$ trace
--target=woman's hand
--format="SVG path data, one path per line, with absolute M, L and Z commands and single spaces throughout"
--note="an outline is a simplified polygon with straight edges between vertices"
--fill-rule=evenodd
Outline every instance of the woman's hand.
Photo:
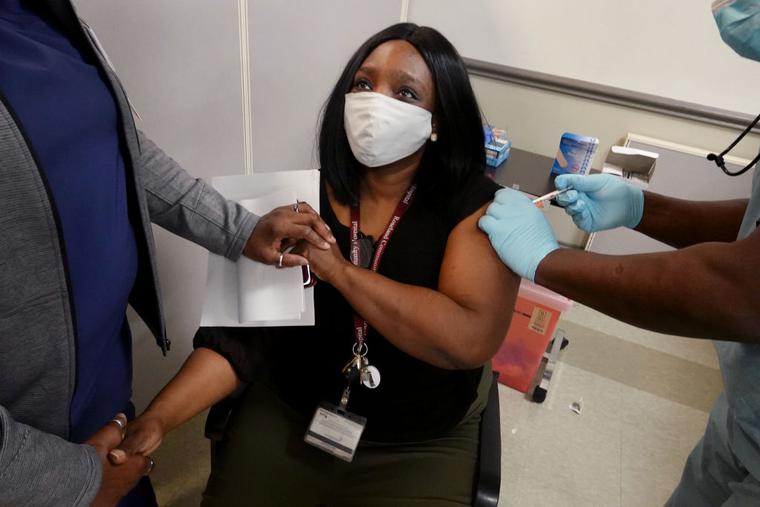
M 335 239 L 329 228 L 311 206 L 304 202 L 299 202 L 297 208 L 292 205 L 276 208 L 260 218 L 246 244 L 243 254 L 256 261 L 281 267 L 289 267 L 303 265 L 307 262 L 303 257 L 293 253 L 281 254 L 289 245 L 298 240 L 302 240 L 317 249 L 327 250 L 331 244 L 335 244 Z
M 84 443 L 95 448 L 99 456 L 102 467 L 102 478 L 99 490 L 91 505 L 95 507 L 110 506 L 116 505 L 123 496 L 127 494 L 150 469 L 149 459 L 142 456 L 125 456 L 118 466 L 114 466 L 109 456 L 113 449 L 118 447 L 124 436 L 122 429 L 127 423 L 127 417 L 123 414 L 117 414 L 112 420 L 107 423 Z
M 123 442 L 107 455 L 109 460 L 113 465 L 118 465 L 128 460 L 130 456 L 139 455 L 148 456 L 158 448 L 166 434 L 192 418 L 230 395 L 241 385 L 230 362 L 217 352 L 200 346 L 192 352 L 177 375 L 165 386 L 140 417 L 128 423 Z
M 150 456 L 161 445 L 165 432 L 164 425 L 162 421 L 159 417 L 147 412 L 128 424 L 125 437 L 121 444 L 116 448 L 109 452 L 108 456 L 111 463 L 117 465 L 126 462 L 129 456 L 137 455 Z
M 310 269 L 319 279 L 327 282 L 333 284 L 335 279 L 340 276 L 345 269 L 352 266 L 350 262 L 344 258 L 337 244 L 331 244 L 329 249 L 323 250 L 305 242 L 301 242 L 294 251 L 306 258 L 309 262 Z

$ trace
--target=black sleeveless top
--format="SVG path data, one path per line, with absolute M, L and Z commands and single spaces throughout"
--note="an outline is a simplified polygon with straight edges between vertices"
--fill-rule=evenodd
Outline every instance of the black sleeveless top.
M 245 328 L 201 328 L 195 338 L 194 346 L 211 348 L 227 358 L 243 381 L 267 378 L 284 401 L 310 418 L 319 403 L 326 401 L 337 405 L 346 382 L 341 370 L 352 356 L 354 310 L 338 291 L 326 282 L 319 281 L 315 288 L 315 327 Z M 356 384 L 351 393 L 347 410 L 368 418 L 363 438 L 368 441 L 387 442 L 405 442 L 425 440 L 442 435 L 459 423 L 475 399 L 482 368 L 466 371 L 441 369 L 419 360 L 399 350 L 370 326 L 367 341 L 369 362 L 380 370 L 382 381 L 374 391 Z M 435 199 L 421 189 L 391 238 L 381 262 L 379 273 L 398 282 L 436 289 L 440 270 L 449 234 L 458 223 L 492 199 L 499 186 L 480 173 L 470 177 L 451 199 Z M 322 183 L 320 201 L 321 216 L 330 227 L 345 258 L 349 258 L 350 232 L 336 219 Z

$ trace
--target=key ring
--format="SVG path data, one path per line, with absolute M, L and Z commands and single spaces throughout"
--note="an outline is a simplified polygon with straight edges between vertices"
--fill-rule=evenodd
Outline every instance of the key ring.
M 299 206 L 300 202 L 301 201 L 297 200 L 296 201 L 292 206 L 292 210 L 297 213 L 300 213 Z
M 361 343 L 354 343 L 352 347 L 352 351 L 354 355 L 360 357 L 364 357 L 367 355 L 368 351 L 368 347 L 365 341 Z M 358 352 L 357 349 L 357 344 L 359 347 Z

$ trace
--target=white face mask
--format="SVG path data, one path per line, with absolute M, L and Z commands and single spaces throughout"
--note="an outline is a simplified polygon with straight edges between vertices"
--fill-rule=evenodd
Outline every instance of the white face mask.
M 426 110 L 375 92 L 356 92 L 345 95 L 344 121 L 347 137 L 353 154 L 360 163 L 368 167 L 379 167 L 399 160 L 416 152 L 430 137 L 432 130 L 432 114 Z

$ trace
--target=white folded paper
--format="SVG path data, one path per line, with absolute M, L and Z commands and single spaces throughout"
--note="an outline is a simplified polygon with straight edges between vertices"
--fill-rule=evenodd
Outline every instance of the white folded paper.
M 238 287 L 238 312 L 240 323 L 274 320 L 288 320 L 299 319 L 304 309 L 304 292 L 301 268 L 292 268 L 280 269 L 243 257 L 237 261 Z M 284 190 L 255 199 L 244 200 L 239 203 L 253 213 L 260 216 L 277 207 L 296 202 L 296 193 L 292 188 Z
M 206 291 L 200 326 L 246 327 L 314 325 L 313 288 L 304 289 L 301 267 L 280 269 L 253 261 L 244 256 L 235 263 L 221 256 L 209 254 Z M 232 176 L 213 178 L 212 185 L 228 199 L 236 200 L 254 214 L 262 216 L 276 207 L 295 204 L 296 199 L 308 202 L 318 213 L 319 209 L 319 171 L 282 171 L 273 173 L 257 173 L 251 176 Z

